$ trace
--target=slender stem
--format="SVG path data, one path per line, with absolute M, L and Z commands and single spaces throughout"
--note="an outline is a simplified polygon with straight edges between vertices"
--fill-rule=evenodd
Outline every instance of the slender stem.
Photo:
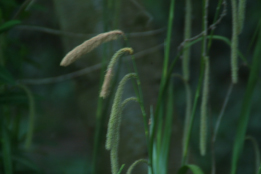
M 28 128 L 27 133 L 25 144 L 25 148 L 28 149 L 30 148 L 32 140 L 34 127 L 35 113 L 35 103 L 33 95 L 29 88 L 26 86 L 21 84 L 17 85 L 22 88 L 26 93 L 28 98 L 29 104 L 29 124 Z
M 190 0 L 186 0 L 186 9 L 185 20 L 185 24 L 184 40 L 189 39 L 191 36 L 191 13 L 192 9 L 191 2 Z M 183 78 L 186 80 L 184 81 L 189 81 L 189 75 L 190 77 L 189 70 L 190 48 L 191 47 L 187 47 L 183 54 L 182 62 L 183 74 Z M 183 46 L 186 47 L 189 43 L 190 42 L 185 42 L 187 43 Z
M 172 26 L 173 21 L 174 17 L 174 14 L 175 0 L 171 0 L 169 15 L 168 26 L 166 42 L 166 48 L 164 58 L 163 68 L 162 79 L 160 87 L 160 91 L 159 98 L 157 103 L 157 107 L 155 115 L 155 123 L 157 123 L 158 123 L 159 113 L 160 108 L 162 104 L 161 99 L 162 101 L 164 91 L 166 91 L 168 80 L 169 82 L 170 72 L 168 75 L 168 70 L 169 58 L 171 42 Z M 150 158 L 149 162 L 151 163 L 152 169 L 153 170 L 153 162 L 152 164 L 153 158 L 152 160 L 153 154 L 153 149 L 154 139 L 156 128 L 156 124 L 153 127 L 151 137 L 150 136 L 149 154 Z M 152 174 L 153 174 L 153 172 L 152 170 Z
M 225 100 L 222 106 L 221 111 L 218 117 L 215 128 L 212 135 L 213 135 L 212 138 L 211 144 L 212 146 L 212 172 L 210 173 L 215 174 L 216 172 L 215 155 L 215 145 L 216 137 L 218 132 L 219 126 L 221 122 L 222 118 L 224 114 L 225 109 L 227 105 L 228 101 L 230 97 L 231 91 L 232 93 L 233 84 L 230 84 L 229 88 L 226 95 Z
M 216 9 L 214 20 L 215 23 L 218 17 L 218 13 L 219 14 L 222 3 L 223 1 L 223 4 L 225 0 L 219 0 L 218 5 Z M 209 52 L 212 42 L 212 38 L 214 33 L 214 29 L 212 29 L 210 33 L 210 38 L 208 44 L 208 52 Z
M 218 117 L 214 131 L 213 139 L 214 143 L 216 141 L 216 137 L 218 132 L 219 126 L 223 117 L 224 113 L 225 110 L 229 99 L 233 88 L 233 84 L 230 84 L 229 88 L 227 92 L 225 100 L 222 106 L 222 108 Z
M 106 114 L 102 114 L 103 108 L 103 99 L 100 97 L 98 97 L 98 104 L 96 112 L 96 124 L 95 128 L 94 145 L 93 155 L 92 162 L 92 173 L 95 174 L 97 173 L 97 166 L 98 158 L 100 150 L 99 150 L 100 148 L 102 131 L 102 126 L 105 115 Z M 106 43 L 105 46 L 103 48 L 103 54 L 101 68 L 99 84 L 100 90 L 102 85 L 104 78 L 104 73 L 106 69 L 107 56 L 106 51 L 107 53 L 108 47 Z M 106 31 L 108 30 L 108 24 L 107 7 L 106 9 L 107 1 L 105 0 L 103 0 L 103 19 L 104 25 L 103 27 L 105 32 Z
M 148 125 L 148 121 L 147 114 L 146 114 L 144 105 L 143 96 L 142 92 L 140 79 L 138 73 L 137 67 L 134 59 L 134 56 L 132 56 L 132 62 L 134 70 L 137 75 L 137 80 L 138 92 L 138 96 L 137 94 L 139 104 L 140 104 L 143 117 L 145 132 L 146 137 L 147 141 L 147 143 L 149 142 L 149 138 Z
M 197 106 L 198 100 L 200 95 L 201 85 L 202 87 L 203 75 L 204 75 L 203 70 L 203 64 L 201 67 L 200 75 L 196 91 L 193 104 L 191 116 L 188 128 L 187 135 L 185 136 L 186 138 L 185 137 L 184 152 L 182 158 L 181 166 L 182 164 L 182 166 L 186 164 L 188 155 L 188 151 L 190 139 L 191 134 L 192 126 L 194 122 L 194 118 Z
M 205 62 L 204 79 L 202 93 L 201 111 L 200 129 L 200 152 L 203 157 L 206 153 L 207 135 L 207 114 L 208 116 L 207 109 L 208 100 L 209 86 L 209 72 L 210 70 L 208 58 L 205 58 Z
M 259 171 L 260 159 L 260 153 L 259 146 L 257 141 L 254 137 L 250 136 L 246 136 L 246 139 L 244 140 L 250 140 L 253 146 L 255 155 L 255 174 L 259 174 L 258 169 Z
M 162 102 L 164 98 L 163 96 L 164 96 L 167 90 L 168 85 L 170 80 L 171 75 L 175 65 L 178 59 L 182 53 L 183 52 L 179 52 L 177 56 L 175 57 L 170 66 L 167 76 L 166 81 L 164 81 L 162 86 L 162 90 L 159 91 L 159 96 L 157 102 L 156 108 L 154 116 L 154 123 L 157 123 L 159 118 L 160 107 Z M 156 126 L 154 125 L 153 124 L 150 138 L 149 149 L 149 154 L 153 155 L 151 154 L 153 154 L 152 150 L 153 151 L 154 138 L 156 133 Z
M 232 30 L 231 53 L 231 65 L 232 81 L 235 85 L 237 83 L 238 79 L 238 63 L 237 56 L 238 38 L 238 19 L 237 12 L 238 14 L 237 7 L 237 1 L 235 0 L 231 0 L 232 8 L 232 21 L 233 19 L 232 26 Z
M 171 0 L 169 15 L 168 28 L 167 32 L 166 45 L 166 49 L 164 59 L 163 71 L 162 78 L 165 79 L 167 75 L 169 59 L 170 50 L 171 42 L 172 26 L 174 15 L 175 0 Z
M 186 111 L 184 127 L 183 135 L 183 139 L 182 148 L 183 146 L 182 158 L 185 158 L 186 148 L 185 148 L 186 146 L 185 145 L 187 140 L 186 138 L 188 134 L 190 122 L 191 120 L 191 108 L 192 103 L 191 90 L 190 86 L 187 81 L 186 81 L 182 78 L 183 81 L 185 86 L 186 92 Z M 182 159 L 183 162 L 186 159 Z

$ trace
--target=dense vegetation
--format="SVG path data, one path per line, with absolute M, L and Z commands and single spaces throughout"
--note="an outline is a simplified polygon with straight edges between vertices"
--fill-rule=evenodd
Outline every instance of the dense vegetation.
M 234 174 L 239 173 L 261 173 L 260 154 L 260 115 L 261 85 L 260 81 L 261 55 L 261 1 L 231 0 L 221 0 L 214 2 L 206 0 L 166 1 L 145 0 L 141 2 L 135 0 L 125 1 L 116 0 L 87 2 L 83 0 L 76 1 L 10 0 L 0 0 L 0 7 L 0 173 L 8 174 L 25 173 L 128 173 L 147 173 L 151 174 L 184 173 L 190 171 L 195 174 L 210 173 Z

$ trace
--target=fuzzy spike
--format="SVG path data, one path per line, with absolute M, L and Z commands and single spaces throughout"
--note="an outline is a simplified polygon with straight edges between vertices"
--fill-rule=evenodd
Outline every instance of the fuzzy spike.
M 231 0 L 232 6 L 232 16 L 233 20 L 232 25 L 233 29 L 232 30 L 231 49 L 231 63 L 232 81 L 235 85 L 236 84 L 238 80 L 238 62 L 237 57 L 238 39 L 238 24 L 237 1 L 235 0 Z
M 129 79 L 135 77 L 136 79 L 137 75 L 134 73 L 130 73 L 124 76 L 124 77 L 119 84 L 117 89 L 113 103 L 112 109 L 108 125 L 107 135 L 106 144 L 105 146 L 107 150 L 111 150 L 111 156 L 110 154 L 111 160 L 111 164 L 112 174 L 117 174 L 119 170 L 118 157 L 119 135 L 121 119 L 121 113 L 123 109 L 122 107 L 124 107 L 126 103 L 126 100 L 129 101 L 134 99 L 126 99 L 125 102 L 121 103 L 122 96 L 123 92 L 124 86 Z
M 100 97 L 105 98 L 109 95 L 111 82 L 113 75 L 113 71 L 115 64 L 116 66 L 117 61 L 119 58 L 120 57 L 125 53 L 133 54 L 133 49 L 131 48 L 125 47 L 127 48 L 123 48 L 117 51 L 113 56 L 108 66 L 107 70 L 102 87 L 102 89 L 100 93 Z
M 102 33 L 84 42 L 80 45 L 76 47 L 67 54 L 63 59 L 60 64 L 62 66 L 67 66 L 69 65 L 78 59 L 83 55 L 91 51 L 103 43 L 113 40 L 117 40 L 120 35 L 124 35 L 124 33 L 122 31 L 118 30 L 113 30 L 115 31 L 105 32 L 107 33 Z
M 207 105 L 208 101 L 209 85 L 209 62 L 208 57 L 205 57 L 205 69 L 204 78 L 202 94 L 201 111 L 200 128 L 200 152 L 202 156 L 204 156 L 206 152 L 206 148 L 207 130 Z
M 113 103 L 112 109 L 109 121 L 107 134 L 106 145 L 107 146 L 105 146 L 107 150 L 110 150 L 112 146 L 112 144 L 116 142 L 114 139 L 115 132 L 117 132 L 117 130 L 115 130 L 117 124 L 120 116 L 119 114 L 121 111 L 121 100 L 124 87 L 125 84 L 130 78 L 135 77 L 136 79 L 137 75 L 134 73 L 130 73 L 124 76 L 124 77 L 119 84 L 117 89 Z

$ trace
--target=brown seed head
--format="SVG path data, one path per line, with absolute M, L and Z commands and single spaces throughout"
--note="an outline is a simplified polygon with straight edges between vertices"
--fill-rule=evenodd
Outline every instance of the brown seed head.
M 63 59 L 60 64 L 62 66 L 67 66 L 72 63 L 83 55 L 91 51 L 103 43 L 113 40 L 116 40 L 120 35 L 124 35 L 125 34 L 121 31 L 119 30 L 116 30 L 112 31 L 100 34 L 84 42 L 80 45 L 79 45 L 69 52 Z
M 108 69 L 104 79 L 104 81 L 101 92 L 100 93 L 100 97 L 105 98 L 107 97 L 110 91 L 108 90 L 110 90 L 111 80 L 113 76 L 112 69 L 110 69 L 112 68 Z

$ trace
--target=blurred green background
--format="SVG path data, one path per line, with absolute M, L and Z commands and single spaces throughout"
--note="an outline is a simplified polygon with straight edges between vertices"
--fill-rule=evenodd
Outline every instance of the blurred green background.
M 103 32 L 119 29 L 126 33 L 130 45 L 134 50 L 142 86 L 146 110 L 148 114 L 151 106 L 155 107 L 160 83 L 170 1 L 134 0 L 95 0 L 91 1 L 83 0 L 72 1 L 68 0 L 0 0 L 0 27 L 12 20 L 17 20 L 21 22 L 0 34 L 0 46 L 1 72 L 4 77 L 6 70 L 18 82 L 27 86 L 33 93 L 35 100 L 35 118 L 32 145 L 28 150 L 24 150 L 24 141 L 28 126 L 28 98 L 21 88 L 9 84 L 0 86 L 1 124 L 9 131 L 10 151 L 13 156 L 13 173 L 45 173 L 49 174 L 68 173 L 78 174 L 91 173 L 93 158 L 95 129 L 97 125 L 96 117 L 101 73 L 103 74 L 102 59 L 109 60 L 115 51 L 125 46 L 123 40 L 114 41 L 108 44 L 101 46 L 66 68 L 58 65 L 67 52 L 91 37 Z M 232 149 L 239 115 L 250 69 L 239 59 L 239 83 L 234 86 L 216 141 L 216 151 L 217 173 L 229 174 Z M 210 72 L 209 118 L 208 149 L 210 149 L 211 131 L 223 104 L 231 80 L 230 76 L 230 47 L 223 42 L 214 40 L 209 53 L 210 61 Z M 147 151 L 141 114 L 138 107 L 132 104 L 124 113 L 121 130 L 120 157 L 121 163 L 129 164 L 140 158 L 147 158 Z M 181 80 L 174 78 L 174 88 L 175 111 L 172 134 L 169 173 L 176 172 L 180 165 L 182 132 L 185 112 L 185 89 Z M 245 22 L 243 30 L 239 37 L 239 49 L 250 63 L 253 53 L 253 49 L 256 42 L 256 32 L 260 19 L 261 1 L 247 1 Z M 98 162 L 97 173 L 110 173 L 109 153 L 104 149 L 105 132 L 112 99 L 107 99 L 101 112 L 104 116 L 101 125 L 103 133 L 98 149 Z M 179 44 L 183 41 L 184 27 L 185 5 L 183 1 L 176 1 L 171 48 L 171 57 L 176 56 Z M 248 126 L 247 134 L 253 136 L 260 143 L 261 121 L 260 108 L 261 94 L 260 73 L 259 80 L 253 97 L 251 115 Z M 199 108 L 196 113 L 196 118 L 193 128 L 190 160 L 202 167 L 206 174 L 211 172 L 211 155 L 210 150 L 205 157 L 200 157 L 198 145 L 199 113 Z M 201 44 L 197 43 L 191 49 L 191 59 L 190 66 L 192 91 L 194 95 L 199 76 Z M 238 173 L 254 173 L 254 151 L 251 143 L 247 140 L 240 161 Z M 231 3 L 227 1 L 227 14 L 217 26 L 215 30 L 215 35 L 221 35 L 230 39 L 232 31 L 231 16 Z M 202 1 L 196 0 L 192 2 L 192 37 L 201 32 Z M 208 22 L 212 23 L 218 1 L 209 1 Z M 127 72 L 131 61 L 122 61 L 118 69 L 120 77 Z M 4 143 L 2 143 L 0 173 L 4 171 Z M 136 173 L 144 173 L 147 169 L 146 165 L 137 167 Z M 173 73 L 181 73 L 181 59 Z M 128 88 L 124 95 L 129 96 L 133 94 L 133 90 Z M 4 141 L 4 133 L 0 138 Z M 15 129 L 17 133 L 11 134 Z M 129 59 L 126 55 L 123 59 Z

